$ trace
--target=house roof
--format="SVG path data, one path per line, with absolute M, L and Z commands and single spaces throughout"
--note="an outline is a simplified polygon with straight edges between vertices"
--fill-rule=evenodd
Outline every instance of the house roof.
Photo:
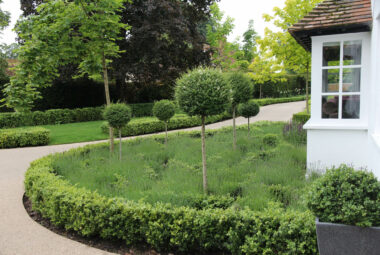
M 308 14 L 297 23 L 292 26 L 288 31 L 306 50 L 311 50 L 311 36 L 326 35 L 346 33 L 371 31 L 372 25 L 372 15 L 371 0 L 325 0 L 319 4 Z

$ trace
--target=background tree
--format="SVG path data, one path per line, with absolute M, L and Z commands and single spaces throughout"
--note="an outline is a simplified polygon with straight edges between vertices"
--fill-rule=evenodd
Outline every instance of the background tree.
M 18 51 L 20 63 L 17 67 L 15 76 L 11 78 L 11 82 L 4 90 L 6 97 L 6 105 L 13 108 L 17 111 L 25 111 L 30 110 L 35 99 L 39 97 L 39 88 L 50 86 L 55 78 L 59 75 L 59 67 L 64 65 L 73 64 L 78 66 L 77 78 L 86 75 L 95 80 L 103 79 L 107 106 L 111 104 L 109 89 L 108 71 L 113 58 L 117 58 L 120 52 L 119 46 L 115 42 L 120 35 L 121 31 L 126 31 L 128 27 L 120 22 L 121 18 L 118 14 L 123 10 L 124 0 L 98 0 L 94 1 L 76 0 L 72 2 L 62 0 L 50 1 L 37 6 L 37 14 L 28 17 L 20 21 L 16 29 L 23 43 Z M 110 127 L 110 150 L 114 151 L 113 130 Z
M 168 123 L 170 120 L 175 114 L 175 106 L 173 102 L 168 100 L 162 100 L 160 101 L 155 103 L 153 109 L 153 115 L 161 121 L 165 123 L 165 134 L 166 132 L 165 141 L 165 145 L 167 145 L 168 135 Z
M 309 113 L 308 100 L 309 102 L 309 78 L 311 61 L 311 57 L 310 53 L 297 43 L 295 39 L 288 33 L 288 29 L 294 24 L 296 23 L 308 13 L 319 3 L 324 0 L 286 0 L 283 10 L 277 7 L 273 9 L 274 13 L 273 15 L 264 14 L 264 19 L 268 22 L 273 22 L 273 24 L 281 30 L 277 33 L 266 28 L 265 33 L 265 37 L 261 40 L 259 42 L 261 46 L 261 50 L 267 52 L 277 59 L 276 60 L 284 66 L 284 69 L 288 69 L 305 75 L 306 85 L 306 108 Z
M 241 73 L 236 72 L 236 73 L 229 74 L 227 80 L 229 84 L 231 91 L 231 101 L 233 120 L 233 149 L 236 150 L 236 119 L 237 107 L 239 104 L 247 102 L 252 96 L 253 91 L 253 87 L 250 78 L 245 75 Z
M 250 63 L 252 62 L 256 55 L 256 40 L 259 39 L 257 33 L 254 28 L 254 22 L 255 21 L 251 20 L 249 22 L 247 31 L 243 33 L 243 42 L 242 49 L 244 53 L 244 58 Z
M 122 128 L 126 126 L 128 124 L 132 117 L 132 113 L 131 109 L 127 105 L 118 103 L 120 104 L 111 104 L 107 106 L 103 114 L 105 120 L 108 122 L 109 126 L 113 128 L 118 130 L 119 134 L 119 159 L 121 162 L 122 158 Z
M 260 111 L 260 109 L 259 105 L 255 102 L 251 100 L 252 101 L 249 101 L 240 105 L 238 110 L 241 116 L 242 116 L 248 119 L 248 137 L 250 133 L 250 118 L 257 116 Z
M 216 69 L 199 67 L 182 76 L 177 82 L 177 86 L 175 92 L 175 97 L 179 104 L 180 108 L 190 116 L 200 116 L 202 123 L 201 135 L 202 143 L 203 180 L 203 185 L 204 193 L 208 194 L 207 173 L 206 154 L 205 131 L 205 118 L 208 116 L 220 114 L 224 111 L 229 98 L 229 87 L 221 71 Z
M 2 43 L 4 44 L 0 44 L 0 50 L 6 59 L 17 59 L 18 56 L 17 51 L 18 47 L 19 49 L 19 44 L 15 43 L 8 44 Z
M 206 42 L 205 31 L 201 29 L 207 22 L 210 16 L 210 5 L 219 0 L 134 0 L 131 4 L 125 3 L 124 8 L 120 13 L 123 23 L 131 26 L 131 30 L 121 32 L 120 37 L 116 42 L 122 52 L 119 58 L 114 58 L 109 73 L 115 84 L 116 98 L 130 103 L 137 102 L 150 102 L 164 98 L 169 98 L 173 96 L 175 82 L 181 73 L 200 65 L 209 64 L 210 60 L 210 54 L 204 46 Z M 36 7 L 43 1 L 39 0 L 21 0 L 21 6 L 25 16 L 36 13 Z M 76 72 L 76 68 L 65 68 L 60 72 L 61 76 L 65 75 L 71 78 L 72 74 Z M 70 83 L 69 78 L 65 82 Z

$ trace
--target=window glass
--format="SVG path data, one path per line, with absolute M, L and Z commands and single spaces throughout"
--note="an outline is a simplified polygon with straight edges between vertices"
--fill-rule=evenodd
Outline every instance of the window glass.
M 344 65 L 361 65 L 361 61 L 362 49 L 361 41 L 348 41 L 344 42 L 344 47 L 343 52 L 344 56 L 343 57 L 343 61 Z
M 340 42 L 331 42 L 327 43 L 324 43 L 323 46 L 323 66 L 340 66 Z
M 361 68 L 344 68 L 343 71 L 343 92 L 360 92 L 360 84 L 361 72 Z
M 322 118 L 327 119 L 338 119 L 339 111 L 339 96 L 337 95 L 333 96 L 322 96 Z
M 347 96 L 343 96 L 342 99 L 343 104 L 341 105 L 343 106 L 342 111 L 342 118 L 345 119 L 359 119 L 360 117 L 360 95 L 351 95 Z
M 340 69 L 324 69 L 323 72 L 322 92 L 326 93 L 331 92 L 338 92 L 339 90 L 339 79 Z

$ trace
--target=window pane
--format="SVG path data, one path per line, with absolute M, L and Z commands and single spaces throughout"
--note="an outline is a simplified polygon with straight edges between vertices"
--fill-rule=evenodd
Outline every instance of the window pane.
M 327 92 L 339 92 L 339 79 L 340 69 L 327 69 L 323 70 L 322 92 L 326 93 Z
M 343 92 L 360 92 L 360 86 L 361 72 L 361 68 L 344 68 L 343 71 Z
M 322 118 L 327 119 L 338 119 L 339 105 L 339 96 L 337 95 L 335 96 L 322 96 Z
M 324 43 L 323 46 L 323 66 L 339 66 L 340 64 L 340 42 L 333 42 L 331 43 Z
M 344 96 L 342 97 L 343 103 L 342 115 L 343 119 L 359 119 L 360 117 L 360 95 L 351 95 L 349 96 Z
M 362 48 L 361 41 L 346 41 L 348 42 L 344 42 L 344 51 L 343 49 L 344 54 L 343 59 L 344 65 L 360 65 L 361 63 Z

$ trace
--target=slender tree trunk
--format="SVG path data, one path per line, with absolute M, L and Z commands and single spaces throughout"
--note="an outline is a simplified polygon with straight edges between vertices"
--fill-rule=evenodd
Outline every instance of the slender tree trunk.
M 236 139 L 236 106 L 233 106 L 233 150 L 236 150 L 236 142 L 237 144 Z
M 122 135 L 121 128 L 119 128 L 119 159 L 121 162 L 122 158 Z
M 248 116 L 248 136 L 250 136 L 250 119 Z
M 165 122 L 165 134 L 166 132 L 165 141 L 165 145 L 167 145 L 168 139 L 168 124 L 169 123 Z
M 310 113 L 309 108 L 309 63 L 307 64 L 306 77 L 306 107 L 308 115 Z
M 259 88 L 260 86 L 259 97 L 261 100 L 262 96 L 262 84 L 260 84 Z
M 109 88 L 108 74 L 106 60 L 104 53 L 103 54 L 103 58 L 102 62 L 103 68 L 103 74 L 105 91 L 106 103 L 108 107 L 111 104 Z M 110 152 L 113 153 L 114 151 L 114 131 L 112 127 L 110 127 L 109 130 L 110 148 Z
M 205 134 L 205 116 L 202 116 L 202 129 L 201 133 L 202 141 L 202 154 L 203 172 L 203 186 L 204 194 L 208 195 L 208 190 L 207 173 L 206 155 Z

